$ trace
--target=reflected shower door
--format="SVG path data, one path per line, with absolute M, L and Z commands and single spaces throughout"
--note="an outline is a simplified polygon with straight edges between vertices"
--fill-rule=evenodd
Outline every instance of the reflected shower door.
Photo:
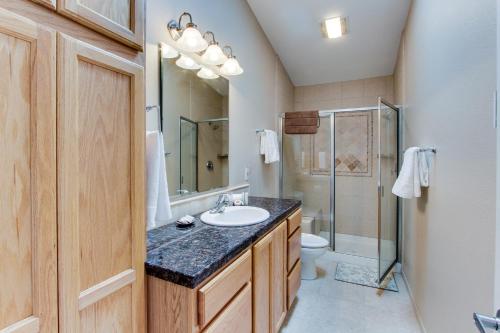
M 282 152 L 281 197 L 298 199 L 302 201 L 303 219 L 302 232 L 319 235 L 328 240 L 333 249 L 334 233 L 331 229 L 333 218 L 333 189 L 331 173 L 332 168 L 333 120 L 333 115 L 328 115 L 320 118 L 320 126 L 316 135 L 296 135 L 282 134 Z
M 379 267 L 378 271 L 380 284 L 385 277 L 391 270 L 397 260 L 398 224 L 398 199 L 392 192 L 392 187 L 396 180 L 398 173 L 398 109 L 389 103 L 379 98 L 378 123 L 379 132 L 378 145 L 378 237 Z
M 180 186 L 179 193 L 182 194 L 194 192 L 198 191 L 198 174 L 197 170 L 198 160 L 198 124 L 195 122 L 183 117 L 180 117 Z

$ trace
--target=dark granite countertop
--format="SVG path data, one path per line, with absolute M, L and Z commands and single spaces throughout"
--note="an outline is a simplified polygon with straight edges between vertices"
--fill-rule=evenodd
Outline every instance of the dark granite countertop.
M 190 288 L 195 288 L 214 272 L 239 255 L 252 244 L 301 205 L 299 200 L 249 197 L 249 205 L 263 208 L 269 211 L 270 217 L 262 223 L 241 227 L 220 227 L 208 225 L 202 222 L 198 218 L 200 214 L 196 215 L 197 219 L 195 225 L 188 229 L 179 229 L 173 223 L 148 231 L 147 236 L 147 249 L 146 274 Z

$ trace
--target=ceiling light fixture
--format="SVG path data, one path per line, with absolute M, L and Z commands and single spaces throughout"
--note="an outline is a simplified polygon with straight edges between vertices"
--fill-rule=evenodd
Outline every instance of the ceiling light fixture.
M 204 79 L 215 79 L 219 78 L 219 75 L 215 74 L 212 70 L 206 67 L 203 67 L 198 71 L 197 76 Z
M 204 50 L 208 47 L 208 42 L 206 41 L 198 30 L 196 25 L 193 23 L 191 14 L 187 12 L 183 12 L 179 18 L 178 22 L 174 20 L 170 21 L 168 25 L 168 29 L 173 39 L 177 41 L 178 46 L 183 50 L 189 52 L 200 52 Z M 182 17 L 188 17 L 190 22 L 186 24 L 185 28 L 182 28 Z
M 227 50 L 228 54 L 227 56 L 228 58 L 224 63 L 220 69 L 220 72 L 224 75 L 228 76 L 232 76 L 239 75 L 243 73 L 243 70 L 236 59 L 232 52 L 232 48 L 229 46 L 225 46 L 223 50 Z
M 347 30 L 346 25 L 346 18 L 340 17 L 333 17 L 335 18 L 330 18 L 325 20 L 324 22 L 324 26 L 326 33 L 327 37 L 331 39 L 338 38 L 346 34 Z
M 184 69 L 193 70 L 199 69 L 202 67 L 191 58 L 183 54 L 181 54 L 180 58 L 176 60 L 176 65 Z
M 218 42 L 215 39 L 214 32 L 208 31 L 203 35 L 204 38 L 211 37 L 208 48 L 205 51 L 202 56 L 202 60 L 207 64 L 212 65 L 221 65 L 226 62 L 228 58 L 226 56 L 223 51 L 219 46 Z

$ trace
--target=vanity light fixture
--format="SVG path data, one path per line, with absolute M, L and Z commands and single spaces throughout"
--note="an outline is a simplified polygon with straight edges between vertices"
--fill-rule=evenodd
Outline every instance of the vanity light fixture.
M 168 25 L 168 29 L 171 36 L 178 44 L 179 48 L 187 52 L 200 52 L 204 50 L 208 47 L 208 42 L 206 41 L 198 30 L 196 25 L 193 23 L 191 14 L 187 12 L 183 12 L 179 18 L 178 22 L 174 20 L 170 21 Z M 182 27 L 182 20 L 185 16 L 189 18 L 189 23 L 186 24 L 185 28 Z
M 161 43 L 161 54 L 162 58 L 173 59 L 173 58 L 177 58 L 179 56 L 179 52 L 176 49 L 169 45 L 164 43 Z
M 207 64 L 212 65 L 221 65 L 225 63 L 228 59 L 220 47 L 218 43 L 215 39 L 214 32 L 208 31 L 202 36 L 206 39 L 209 37 L 211 37 L 208 48 L 205 51 L 202 56 L 202 60 Z
M 191 58 L 183 54 L 181 54 L 180 58 L 175 61 L 176 65 L 184 69 L 193 70 L 199 69 L 202 67 Z
M 225 46 L 223 50 L 227 50 L 228 54 L 228 58 L 224 63 L 220 69 L 220 72 L 224 75 L 228 76 L 232 76 L 239 75 L 243 73 L 243 70 L 236 59 L 232 52 L 232 48 L 229 46 Z
M 346 19 L 345 17 L 333 17 L 335 18 L 330 18 L 325 20 L 324 23 L 324 28 L 326 32 L 326 36 L 331 39 L 338 38 L 346 34 L 347 30 L 347 26 Z
M 206 67 L 202 67 L 197 73 L 197 76 L 204 79 L 216 79 L 220 77 L 210 69 Z

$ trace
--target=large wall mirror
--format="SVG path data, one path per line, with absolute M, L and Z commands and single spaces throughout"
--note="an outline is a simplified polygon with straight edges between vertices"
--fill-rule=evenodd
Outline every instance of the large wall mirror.
M 197 76 L 197 71 L 182 69 L 175 64 L 175 59 L 161 58 L 160 74 L 162 121 L 162 126 L 165 142 L 167 176 L 170 196 L 175 198 L 228 186 L 229 157 L 228 152 L 229 125 L 228 106 L 228 95 L 229 85 L 228 80 L 222 77 L 215 79 L 203 79 Z

